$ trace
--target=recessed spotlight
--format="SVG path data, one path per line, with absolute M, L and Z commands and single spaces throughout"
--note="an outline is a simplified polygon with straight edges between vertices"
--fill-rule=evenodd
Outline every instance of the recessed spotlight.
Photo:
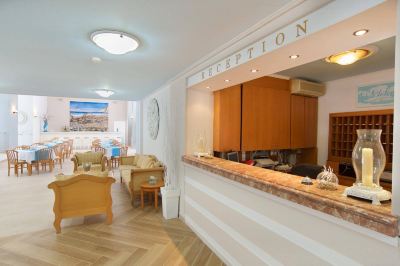
M 225 79 L 225 82 L 230 82 L 230 80 L 229 79 Z
M 206 86 L 206 89 L 210 89 L 210 86 Z
M 103 89 L 105 90 L 96 90 L 95 92 L 100 96 L 104 98 L 107 98 L 114 94 L 114 91 Z
M 354 36 L 362 36 L 368 33 L 370 31 L 366 29 L 360 29 L 362 30 L 358 30 L 353 33 Z
M 101 58 L 97 57 L 93 57 L 91 58 L 92 62 L 97 63 L 101 62 L 103 60 Z
M 139 41 L 133 36 L 126 33 L 121 32 L 117 31 L 104 30 L 102 31 L 97 31 L 92 33 L 91 36 L 92 41 L 98 46 L 102 48 L 111 54 L 120 55 L 133 51 L 137 49 L 139 45 Z
M 292 55 L 290 55 L 289 58 L 292 59 L 296 59 L 300 57 L 300 55 L 296 54 Z
M 259 71 L 258 69 L 251 69 L 251 73 L 255 73 Z

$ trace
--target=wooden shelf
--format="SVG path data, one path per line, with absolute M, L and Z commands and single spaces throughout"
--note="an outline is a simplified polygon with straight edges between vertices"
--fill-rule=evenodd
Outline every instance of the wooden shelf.
M 351 162 L 353 148 L 357 140 L 357 129 L 382 129 L 381 140 L 386 156 L 386 163 L 387 161 L 386 169 L 391 170 L 392 163 L 393 141 L 393 109 L 388 109 L 386 110 L 379 110 L 358 112 L 336 113 L 331 113 L 329 120 L 329 134 L 328 161 L 345 162 Z

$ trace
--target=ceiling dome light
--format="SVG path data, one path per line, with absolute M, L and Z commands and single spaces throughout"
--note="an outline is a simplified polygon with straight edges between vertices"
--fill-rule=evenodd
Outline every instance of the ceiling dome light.
M 114 94 L 114 91 L 108 90 L 96 90 L 95 92 L 100 96 L 104 98 L 107 98 Z
M 134 37 L 126 33 L 115 31 L 96 31 L 91 34 L 91 38 L 94 43 L 108 52 L 112 54 L 119 55 L 125 54 L 129 52 L 133 51 L 137 49 L 139 45 L 139 41 Z
M 362 30 L 358 30 L 353 33 L 354 36 L 362 36 L 368 33 L 370 31 L 366 29 L 360 29 Z
M 225 79 L 225 82 L 230 82 L 230 80 L 229 79 Z
M 250 69 L 251 73 L 256 73 L 260 70 L 256 69 L 251 69 L 251 71 Z
M 103 60 L 101 58 L 97 57 L 93 57 L 91 58 L 92 62 L 97 63 L 99 63 Z
M 349 65 L 354 63 L 357 61 L 365 58 L 372 54 L 372 51 L 365 49 L 356 49 L 354 50 L 346 51 L 338 54 L 332 55 L 326 58 L 325 60 L 330 63 L 336 63 L 342 65 Z
M 296 59 L 300 57 L 300 55 L 296 54 L 292 55 L 290 55 L 289 58 L 292 59 Z

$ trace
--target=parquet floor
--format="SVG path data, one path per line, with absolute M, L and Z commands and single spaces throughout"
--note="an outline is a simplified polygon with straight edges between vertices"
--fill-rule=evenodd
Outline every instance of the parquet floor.
M 180 219 L 164 220 L 160 208 L 157 212 L 153 207 L 148 206 L 143 209 L 131 207 L 128 194 L 124 187 L 119 183 L 119 178 L 116 178 L 118 183 L 114 184 L 112 190 L 114 219 L 112 225 L 105 225 L 103 215 L 87 217 L 83 219 L 76 219 L 72 222 L 65 221 L 62 225 L 62 233 L 57 235 L 52 227 L 46 225 L 51 223 L 53 217 L 49 215 L 48 207 L 52 205 L 53 197 L 48 195 L 48 190 L 42 182 L 33 189 L 40 200 L 30 213 L 36 212 L 36 216 L 32 216 L 31 223 L 42 222 L 38 218 L 42 212 L 46 223 L 41 223 L 41 229 L 35 231 L 33 226 L 23 233 L 0 237 L 0 265 L 222 265 L 220 260 Z M 0 226 L 4 232 L 8 229 L 12 230 L 13 225 L 8 223 L 2 224 L 0 218 Z M 19 184 L 20 191 L 15 188 L 14 193 L 22 193 L 28 189 Z M 25 214 L 23 223 L 29 224 L 29 216 Z M 12 218 L 14 223 L 18 223 L 16 218 Z M 1 176 L 9 180 L 17 180 Z M 19 206 L 13 206 L 17 211 Z M 33 181 L 30 185 L 35 186 Z M 43 186 L 43 191 L 39 188 Z M 32 195 L 31 200 L 35 199 Z M 30 177 L 26 177 L 25 181 Z

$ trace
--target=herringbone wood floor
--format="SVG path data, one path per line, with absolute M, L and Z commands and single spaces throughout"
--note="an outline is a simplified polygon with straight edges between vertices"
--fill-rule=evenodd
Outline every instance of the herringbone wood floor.
M 112 225 L 105 225 L 103 216 L 91 216 L 82 220 L 76 219 L 74 223 L 65 222 L 61 234 L 57 235 L 52 227 L 48 226 L 41 230 L 0 238 L 0 265 L 221 265 L 222 263 L 216 255 L 179 219 L 169 220 L 164 220 L 160 208 L 157 212 L 153 207 L 148 206 L 144 209 L 131 207 L 127 190 L 119 183 L 115 183 L 112 189 L 114 219 Z M 49 217 L 47 203 L 35 210 L 40 217 L 40 212 L 51 221 L 53 217 Z M 36 216 L 31 222 L 40 221 Z M 77 223 L 81 225 L 68 226 Z M 48 197 L 49 202 L 54 199 Z M 2 231 L 7 229 L 3 226 Z M 45 193 L 42 198 L 46 197 Z M 30 222 L 25 220 L 24 223 Z
M 88 224 L 66 228 L 65 227 L 60 235 L 56 235 L 53 230 L 43 230 L 38 232 L 5 238 L 0 240 L 0 264 L 5 265 L 218 265 L 222 264 L 216 255 L 179 220 L 164 221 L 160 213 L 147 206 L 143 211 L 139 209 L 121 216 L 110 226 L 100 223 Z

